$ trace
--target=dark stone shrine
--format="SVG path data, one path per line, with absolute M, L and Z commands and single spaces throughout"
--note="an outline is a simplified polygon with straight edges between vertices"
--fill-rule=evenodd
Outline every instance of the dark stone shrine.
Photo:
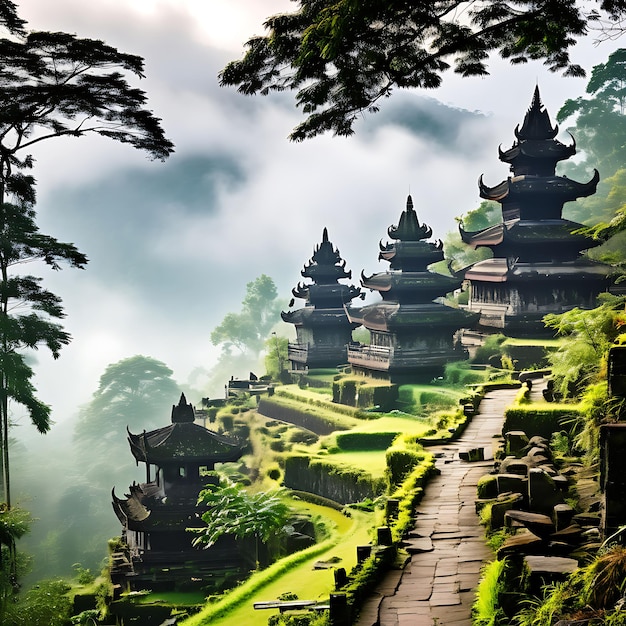
M 387 233 L 394 242 L 380 245 L 379 259 L 390 263 L 390 270 L 367 277 L 362 273 L 361 285 L 381 294 L 382 301 L 358 309 L 348 308 L 350 322 L 364 325 L 370 332 L 371 345 L 350 345 L 347 358 L 354 372 L 399 382 L 411 381 L 417 378 L 431 379 L 441 374 L 446 363 L 455 360 L 461 360 L 466 356 L 455 337 L 457 331 L 474 323 L 477 316 L 441 303 L 436 300 L 459 287 L 462 280 L 429 271 L 428 266 L 445 258 L 441 241 L 435 243 L 424 241 L 432 236 L 432 228 L 420 223 L 410 195 L 397 226 L 390 226 Z
M 467 232 L 460 228 L 463 241 L 475 248 L 486 247 L 492 250 L 493 258 L 476 263 L 464 275 L 471 284 L 469 310 L 480 313 L 480 325 L 485 328 L 532 336 L 547 334 L 542 319 L 547 313 L 561 313 L 575 307 L 593 308 L 597 294 L 609 288 L 611 267 L 582 256 L 581 252 L 602 243 L 578 232 L 582 225 L 562 218 L 564 203 L 594 194 L 600 177 L 596 170 L 590 182 L 579 183 L 566 177 L 555 175 L 556 164 L 576 154 L 575 143 L 568 146 L 556 140 L 558 126 L 553 127 L 536 88 L 531 106 L 521 127 L 515 129 L 516 140 L 510 150 L 500 151 L 500 159 L 510 165 L 512 175 L 495 187 L 488 187 L 480 180 L 480 194 L 482 198 L 499 202 L 502 207 L 502 222 L 481 231 Z
M 301 276 L 313 280 L 312 284 L 300 284 L 291 291 L 295 298 L 305 299 L 305 307 L 280 314 L 284 321 L 295 325 L 297 336 L 296 342 L 290 342 L 288 346 L 288 357 L 292 372 L 303 373 L 312 368 L 336 367 L 347 362 L 347 344 L 352 341 L 351 332 L 357 325 L 348 320 L 344 307 L 361 294 L 361 290 L 351 285 L 340 284 L 338 280 L 351 278 L 351 271 L 345 271 L 345 262 L 338 251 L 329 240 L 327 229 L 324 228 L 321 244 L 317 245 L 309 262 L 301 272 Z
M 208 471 L 213 470 L 216 462 L 236 461 L 243 454 L 240 446 L 214 432 L 194 423 L 194 410 L 182 394 L 178 405 L 172 407 L 171 425 L 136 435 L 128 432 L 128 441 L 135 460 L 146 464 L 146 483 L 131 485 L 124 499 L 112 493 L 114 510 L 122 525 L 122 539 L 125 549 L 113 555 L 111 577 L 113 582 L 134 590 L 178 588 L 208 586 L 219 572 L 236 575 L 238 569 L 245 569 L 244 559 L 233 539 L 225 536 L 210 548 L 205 550 L 192 547 L 194 535 L 185 529 L 192 527 L 203 527 L 204 523 L 199 517 L 208 509 L 196 506 L 199 491 L 209 483 L 218 481 L 216 477 L 203 475 Z

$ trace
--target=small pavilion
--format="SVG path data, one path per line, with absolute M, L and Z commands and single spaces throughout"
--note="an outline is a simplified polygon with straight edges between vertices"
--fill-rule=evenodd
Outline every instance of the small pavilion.
M 215 464 L 238 460 L 243 452 L 241 446 L 212 431 L 194 423 L 194 408 L 181 393 L 179 404 L 172 407 L 171 424 L 162 428 L 139 434 L 128 433 L 130 449 L 137 463 L 145 463 L 146 479 L 144 483 L 130 485 L 128 494 L 122 499 L 112 492 L 113 508 L 122 526 L 122 541 L 128 547 L 125 551 L 113 555 L 112 581 L 133 590 L 148 589 L 168 589 L 206 586 L 221 573 L 232 572 L 246 568 L 245 558 L 231 537 L 223 537 L 211 548 L 205 550 L 192 547 L 194 535 L 185 529 L 204 526 L 201 516 L 207 509 L 196 505 L 199 492 L 208 484 L 217 482 L 217 477 L 205 474 L 214 469 Z

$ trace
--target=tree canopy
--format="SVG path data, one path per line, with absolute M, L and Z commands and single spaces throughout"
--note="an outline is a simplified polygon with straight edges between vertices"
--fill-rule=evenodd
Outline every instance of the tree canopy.
M 144 428 L 154 428 L 167 423 L 171 407 L 178 399 L 180 391 L 172 376 L 173 372 L 166 364 L 151 357 L 136 355 L 108 365 L 100 378 L 99 385 L 90 402 L 81 409 L 75 432 L 77 441 L 89 449 L 89 454 L 93 455 L 94 446 L 100 449 L 105 456 L 109 453 L 108 449 L 112 442 L 123 444 L 126 437 L 126 427 L 136 430 Z
M 0 33 L 3 29 L 8 36 L 0 39 L 0 203 L 5 201 L 5 194 L 10 193 L 19 201 L 34 202 L 34 178 L 24 172 L 31 169 L 34 162 L 31 155 L 22 153 L 39 142 L 62 136 L 79 137 L 89 134 L 98 134 L 145 151 L 151 158 L 164 159 L 173 152 L 173 145 L 165 136 L 159 120 L 146 106 L 147 98 L 143 91 L 129 84 L 127 77 L 142 78 L 144 69 L 142 57 L 121 52 L 99 40 L 85 39 L 64 32 L 24 31 L 25 23 L 17 15 L 14 4 L 6 0 L 0 0 Z
M 211 341 L 213 345 L 222 345 L 227 353 L 231 348 L 235 348 L 242 353 L 252 353 L 256 358 L 264 346 L 271 329 L 280 319 L 279 314 L 282 305 L 277 299 L 277 292 L 275 284 L 269 276 L 262 274 L 253 281 L 246 283 L 246 294 L 242 302 L 242 310 L 238 313 L 231 312 L 227 314 L 222 321 L 211 333 Z
M 566 166 L 569 174 L 582 175 L 597 168 L 604 178 L 610 176 L 623 166 L 626 155 L 626 74 L 626 49 L 618 49 L 609 56 L 607 62 L 594 66 L 586 88 L 587 96 L 567 100 L 557 114 L 558 122 L 575 121 L 575 127 L 568 129 L 575 133 L 577 147 L 585 157 L 576 164 L 570 162 Z
M 584 76 L 584 69 L 570 60 L 570 51 L 578 39 L 593 28 L 600 29 L 600 38 L 621 30 L 621 20 L 626 12 L 624 0 L 591 0 L 581 3 L 570 0 L 486 0 L 482 2 L 450 0 L 425 0 L 421 2 L 366 0 L 296 0 L 297 9 L 293 12 L 271 16 L 265 21 L 266 35 L 252 37 L 247 43 L 243 59 L 228 64 L 220 74 L 221 85 L 236 86 L 241 93 L 266 95 L 273 91 L 295 91 L 295 101 L 306 117 L 291 133 L 291 140 L 299 141 L 329 131 L 337 135 L 352 135 L 354 122 L 362 112 L 377 112 L 379 100 L 389 96 L 395 88 L 438 88 L 445 72 L 451 70 L 465 77 L 487 75 L 489 56 L 495 52 L 515 65 L 539 59 L 552 71 L 559 71 L 569 76 Z
M 568 99 L 558 113 L 557 118 L 560 123 L 571 119 L 575 124 L 570 130 L 574 135 L 584 158 L 577 163 L 566 166 L 568 175 L 581 175 L 596 167 L 603 177 L 596 194 L 573 203 L 572 209 L 568 209 L 571 217 L 594 225 L 587 232 L 600 240 L 607 240 L 621 233 L 621 237 L 593 251 L 592 255 L 608 262 L 623 264 L 626 260 L 623 249 L 623 234 L 626 230 L 626 170 L 624 166 L 626 159 L 626 49 L 618 49 L 610 55 L 607 61 L 594 67 L 586 88 L 587 97 Z

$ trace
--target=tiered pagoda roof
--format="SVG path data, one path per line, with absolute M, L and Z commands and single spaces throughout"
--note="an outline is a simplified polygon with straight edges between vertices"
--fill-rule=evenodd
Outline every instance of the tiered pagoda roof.
M 231 569 L 244 568 L 244 559 L 238 552 L 233 540 L 228 538 L 207 550 L 196 550 L 192 544 L 193 535 L 187 530 L 205 525 L 199 516 L 209 508 L 197 505 L 198 493 L 209 483 L 215 483 L 217 478 L 205 471 L 213 469 L 215 463 L 238 460 L 243 451 L 240 445 L 194 423 L 194 410 L 182 393 L 179 404 L 172 406 L 171 425 L 135 435 L 128 430 L 128 441 L 135 460 L 146 464 L 146 483 L 132 483 L 124 497 L 118 497 L 112 489 L 112 507 L 122 526 L 122 538 L 127 546 L 113 560 L 111 574 L 113 582 L 128 584 L 133 590 L 149 588 L 171 588 L 178 584 L 197 586 L 210 584 L 212 573 L 224 568 L 225 564 Z M 156 467 L 154 479 L 149 478 L 152 467 Z
M 165 427 L 135 435 L 128 431 L 128 439 L 132 453 L 137 461 L 160 466 L 168 464 L 180 464 L 182 460 L 187 463 L 212 466 L 215 462 L 226 462 L 236 460 L 241 456 L 242 450 L 241 446 L 214 432 L 194 423 L 194 411 L 192 405 L 187 404 L 185 396 L 181 394 L 179 404 L 172 407 L 171 424 Z
M 311 368 L 328 367 L 335 367 L 346 362 L 347 354 L 347 344 L 352 340 L 351 333 L 355 326 L 349 322 L 344 307 L 356 297 L 362 295 L 360 289 L 352 285 L 341 284 L 339 280 L 352 278 L 351 271 L 345 270 L 346 262 L 341 257 L 338 249 L 329 241 L 327 228 L 323 228 L 322 242 L 315 247 L 313 255 L 301 272 L 302 277 L 312 279 L 312 283 L 300 283 L 292 291 L 293 297 L 305 300 L 305 306 L 299 309 L 280 313 L 284 321 L 295 325 L 297 337 L 297 341 L 288 343 L 288 357 L 292 371 L 304 371 Z
M 576 151 L 575 142 L 567 146 L 555 139 L 559 126 L 552 126 L 547 112 L 541 102 L 538 86 L 536 87 L 531 105 L 525 116 L 522 128 L 516 127 L 515 132 L 516 140 L 511 148 L 505 151 L 499 150 L 500 160 L 510 164 L 512 176 L 494 187 L 489 187 L 483 183 L 482 175 L 479 181 L 480 194 L 483 199 L 501 202 L 504 222 L 516 219 L 525 220 L 561 220 L 564 203 L 594 194 L 600 177 L 596 169 L 589 183 L 580 183 L 565 177 L 555 175 L 555 169 L 558 162 L 574 155 Z M 477 234 L 461 231 L 464 239 L 469 243 L 474 243 L 471 237 Z M 484 245 L 476 241 L 477 245 Z
M 494 257 L 476 263 L 465 272 L 465 278 L 471 282 L 470 310 L 480 312 L 480 324 L 486 328 L 495 328 L 528 335 L 541 335 L 547 333 L 542 320 L 546 314 L 563 312 L 575 307 L 586 308 L 593 306 L 597 295 L 608 288 L 613 268 L 583 256 L 582 252 L 603 243 L 581 232 L 582 225 L 563 218 L 564 203 L 594 194 L 600 177 L 596 169 L 588 182 L 580 183 L 555 173 L 557 164 L 575 154 L 576 148 L 573 138 L 570 146 L 557 141 L 558 126 L 553 126 L 540 98 L 539 89 L 535 88 L 531 105 L 526 114 L 522 126 L 515 129 L 515 141 L 509 150 L 499 150 L 499 158 L 510 165 L 512 175 L 496 186 L 489 187 L 479 180 L 480 197 L 501 203 L 502 221 L 498 224 L 476 232 L 465 231 L 460 224 L 462 240 L 475 248 L 484 247 L 491 249 Z
M 351 271 L 346 271 L 346 261 L 342 259 L 338 249 L 329 241 L 327 228 L 323 228 L 322 242 L 315 247 L 314 252 L 310 260 L 301 271 L 301 275 L 312 280 L 312 284 L 299 283 L 292 291 L 293 297 L 305 300 L 306 304 L 305 308 L 280 313 L 282 318 L 286 323 L 299 324 L 305 322 L 314 323 L 319 320 L 322 324 L 324 318 L 314 314 L 313 310 L 319 312 L 324 309 L 334 309 L 335 313 L 326 314 L 343 316 L 343 307 L 353 299 L 361 294 L 361 290 L 355 286 L 338 283 L 342 279 L 350 279 L 352 275 Z
M 357 309 L 349 309 L 349 319 L 372 330 L 393 331 L 398 329 L 439 326 L 459 327 L 467 321 L 467 313 L 432 301 L 461 286 L 461 279 L 429 271 L 427 266 L 444 259 L 442 241 L 430 242 L 424 240 L 432 236 L 432 228 L 420 223 L 410 194 L 397 226 L 393 225 L 388 228 L 388 236 L 395 241 L 379 245 L 379 260 L 389 261 L 390 270 L 367 276 L 362 272 L 361 279 L 362 286 L 380 293 L 383 301 Z

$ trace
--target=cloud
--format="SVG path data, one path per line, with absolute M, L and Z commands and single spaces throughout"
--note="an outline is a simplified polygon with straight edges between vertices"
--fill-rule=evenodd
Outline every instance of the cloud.
M 455 228 L 454 218 L 478 206 L 478 175 L 497 183 L 509 174 L 497 157 L 498 144 L 511 144 L 514 126 L 522 121 L 538 79 L 552 117 L 564 99 L 583 91 L 583 83 L 547 75 L 538 63 L 514 70 L 496 61 L 493 78 L 465 80 L 450 74 L 437 92 L 398 91 L 382 103 L 380 113 L 358 119 L 351 138 L 320 137 L 300 144 L 290 144 L 286 137 L 302 117 L 289 93 L 249 98 L 218 86 L 217 74 L 227 61 L 241 56 L 243 43 L 269 15 L 294 7 L 284 0 L 217 0 L 210 2 L 100 0 L 87 10 L 80 0 L 28 0 L 20 8 L 32 27 L 75 32 L 80 36 L 96 38 L 146 58 L 146 78 L 138 83 L 176 146 L 176 154 L 165 164 L 149 162 L 143 154 L 100 137 L 43 142 L 34 152 L 39 190 L 38 209 L 42 231 L 75 244 L 91 258 L 87 270 L 46 274 L 47 285 L 64 299 L 68 314 L 66 325 L 75 338 L 57 363 L 39 354 L 38 383 L 42 397 L 66 415 L 90 396 L 105 365 L 134 354 L 146 354 L 167 362 L 181 382 L 197 365 L 210 369 L 216 356 L 208 336 L 226 312 L 238 310 L 248 282 L 264 272 L 275 279 L 281 297 L 288 298 L 325 227 L 357 281 L 362 268 L 367 274 L 387 267 L 378 261 L 378 242 L 397 220 L 411 192 L 420 220 L 431 226 L 437 239 Z

